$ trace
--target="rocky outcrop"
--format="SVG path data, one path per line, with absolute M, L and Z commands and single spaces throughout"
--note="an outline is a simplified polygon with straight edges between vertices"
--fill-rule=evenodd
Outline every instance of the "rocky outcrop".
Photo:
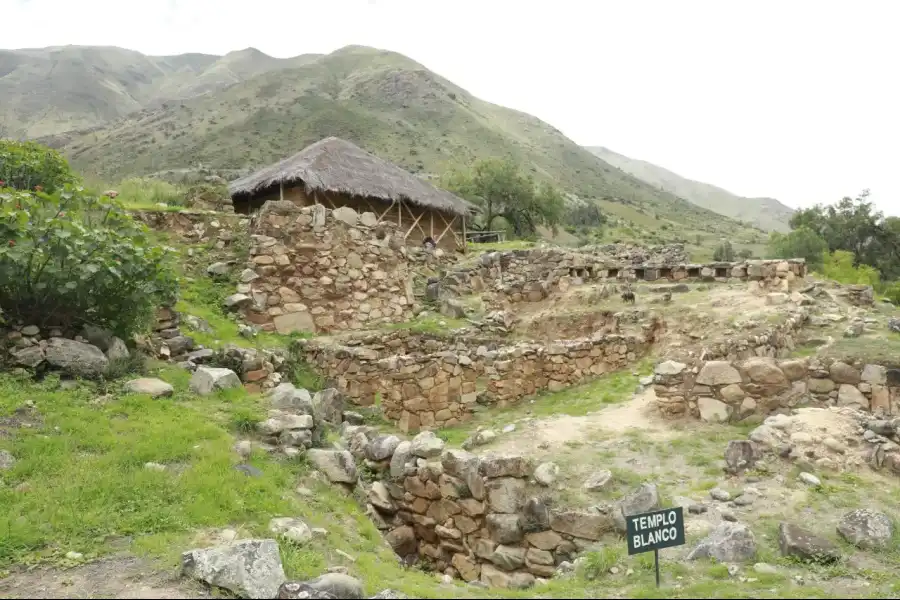
M 182 554 L 182 574 L 202 581 L 210 585 L 226 589 L 240 596 L 255 599 L 274 599 L 285 577 L 276 540 L 239 540 L 226 546 L 192 550 Z

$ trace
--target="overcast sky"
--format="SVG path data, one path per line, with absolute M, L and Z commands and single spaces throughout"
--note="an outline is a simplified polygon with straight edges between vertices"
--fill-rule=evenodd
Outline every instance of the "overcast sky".
M 483 99 L 537 115 L 582 145 L 601 145 L 745 196 L 773 196 L 794 207 L 834 201 L 868 187 L 882 211 L 900 216 L 900 1 L 754 0 L 516 0 L 0 0 L 1 46 L 11 48 L 72 44 L 121 46 L 150 54 L 197 52 L 221 54 L 251 46 L 276 57 L 328 52 L 352 43 L 402 52 Z

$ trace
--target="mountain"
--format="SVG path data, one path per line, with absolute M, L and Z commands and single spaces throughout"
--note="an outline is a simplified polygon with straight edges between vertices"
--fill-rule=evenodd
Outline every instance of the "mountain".
M 245 171 L 279 160 L 326 136 L 340 136 L 421 176 L 436 178 L 453 168 L 469 168 L 477 159 L 509 156 L 533 172 L 537 179 L 551 181 L 575 196 L 596 199 L 609 214 L 621 217 L 630 231 L 666 230 L 669 237 L 757 239 L 759 232 L 702 208 L 607 164 L 548 124 L 527 114 L 485 102 L 401 54 L 351 45 L 329 54 L 277 59 L 251 49 L 219 56 L 195 54 L 154 58 L 116 47 L 64 47 L 0 52 L 0 115 L 6 128 L 0 135 L 36 138 L 63 151 L 77 168 L 110 183 L 127 176 L 197 168 Z
M 114 47 L 65 46 L 39 49 L 0 50 L 0 137 L 32 138 L 64 131 L 99 125 L 108 121 L 166 101 L 181 100 L 213 92 L 263 73 L 299 65 L 315 59 L 314 54 L 288 59 L 276 59 L 252 48 L 219 56 L 196 54 L 161 57 L 146 56 L 138 52 Z
M 701 207 L 706 208 L 741 221 L 751 223 L 766 231 L 789 231 L 788 221 L 795 210 L 772 198 L 750 198 L 738 196 L 719 187 L 685 178 L 668 170 L 648 162 L 627 157 L 604 147 L 587 147 L 590 151 L 607 163 L 616 167 L 651 185 L 683 198 Z

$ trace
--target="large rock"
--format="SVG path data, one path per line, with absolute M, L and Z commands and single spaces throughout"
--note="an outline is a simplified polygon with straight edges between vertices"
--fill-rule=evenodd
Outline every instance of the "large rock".
M 418 541 L 413 528 L 407 524 L 389 531 L 385 536 L 385 539 L 399 557 L 405 557 L 417 553 Z
M 544 486 L 551 486 L 555 481 L 560 471 L 560 470 L 557 464 L 552 462 L 546 462 L 539 465 L 534 472 L 534 478 L 537 483 Z
M 746 525 L 732 522 L 722 522 L 689 554 L 688 559 L 693 560 L 704 558 L 712 558 L 720 562 L 737 563 L 751 560 L 756 557 L 757 547 L 755 538 L 751 530 Z
M 367 457 L 371 460 L 378 462 L 389 459 L 401 442 L 400 438 L 394 435 L 381 435 L 370 442 L 366 450 Z
M 190 389 L 195 393 L 202 396 L 208 395 L 218 390 L 240 387 L 241 381 L 235 372 L 226 368 L 216 368 L 212 367 L 198 366 L 194 372 L 190 381 Z
M 753 467 L 758 457 L 757 453 L 751 441 L 747 440 L 730 440 L 726 448 L 724 455 L 726 465 L 726 469 L 729 473 L 736 474 Z
M 841 384 L 838 390 L 838 405 L 856 407 L 865 409 L 869 409 L 869 402 L 865 395 L 855 386 L 850 384 Z
M 490 479 L 485 485 L 487 494 L 488 504 L 493 512 L 502 513 L 517 513 L 523 506 L 525 502 L 525 481 L 518 478 L 509 477 Z
M 308 453 L 309 459 L 313 466 L 325 474 L 332 483 L 340 483 L 355 484 L 358 478 L 358 474 L 356 465 L 352 455 L 349 451 L 330 450 L 318 449 L 311 449 Z
M 140 378 L 128 381 L 125 385 L 125 389 L 131 393 L 142 394 L 146 394 L 154 398 L 166 397 L 174 395 L 174 388 L 169 384 L 157 378 Z
M 886 514 L 865 508 L 851 511 L 842 517 L 837 527 L 837 532 L 848 542 L 862 549 L 874 549 L 883 548 L 888 545 L 893 535 L 893 525 L 891 520 Z
M 613 514 L 617 531 L 624 534 L 626 531 L 626 517 L 652 511 L 660 508 L 660 500 L 657 486 L 652 483 L 644 483 L 630 494 L 621 500 Z
M 351 208 L 344 205 L 333 210 L 332 215 L 334 219 L 341 221 L 351 226 L 357 225 L 359 218 L 358 212 Z
M 587 479 L 586 479 L 582 486 L 585 490 L 592 491 L 600 491 L 609 487 L 612 481 L 612 475 L 611 471 L 604 469 L 593 472 Z
M 835 562 L 840 559 L 840 549 L 832 542 L 814 534 L 794 524 L 783 522 L 779 526 L 779 545 L 782 555 L 812 562 L 827 563 Z
M 315 394 L 312 399 L 312 404 L 315 418 L 329 423 L 339 427 L 342 421 L 345 404 L 345 399 L 343 393 L 333 387 L 320 391 Z
M 285 382 L 280 384 L 269 392 L 267 395 L 273 408 L 292 412 L 302 414 L 314 415 L 312 396 L 308 390 L 301 388 L 296 388 L 291 382 Z
M 216 587 L 223 588 L 243 597 L 254 599 L 270 599 L 275 597 L 285 580 L 285 576 L 277 543 L 273 539 L 255 540 L 250 539 L 234 542 L 226 546 L 191 550 L 182 554 L 182 574 L 199 580 Z
M 73 375 L 90 378 L 102 375 L 106 370 L 109 363 L 108 359 L 99 348 L 92 345 L 63 338 L 51 338 L 45 350 L 44 355 L 46 361 L 53 366 L 60 368 Z
M 861 380 L 867 383 L 877 385 L 882 385 L 886 384 L 886 367 L 880 365 L 866 364 L 861 374 Z
M 502 544 L 510 544 L 518 542 L 522 539 L 523 535 L 519 515 L 513 514 L 500 514 L 495 513 L 487 515 L 486 520 L 487 529 L 492 540 Z
M 276 330 L 279 334 L 286 335 L 293 333 L 315 333 L 317 330 L 314 319 L 310 313 L 306 311 L 297 311 L 284 314 L 278 315 L 273 318 L 273 324 Z
M 16 365 L 18 365 L 30 368 L 35 368 L 43 362 L 45 357 L 44 349 L 38 345 L 34 345 L 16 351 L 13 355 Z
M 704 364 L 697 377 L 696 383 L 700 385 L 713 386 L 733 384 L 737 384 L 741 383 L 742 379 L 739 371 L 726 361 L 709 361 Z
M 861 374 L 859 370 L 847 364 L 840 361 L 836 361 L 830 365 L 829 371 L 830 377 L 835 383 L 842 384 L 851 384 L 855 385 L 861 381 Z
M 440 303 L 439 308 L 439 312 L 446 317 L 458 319 L 464 319 L 466 316 L 465 306 L 461 302 L 451 298 L 444 298 Z
M 728 421 L 731 414 L 732 408 L 728 405 L 714 398 L 708 397 L 699 397 L 697 400 L 697 406 L 702 420 L 706 422 L 719 423 Z
M 289 540 L 297 544 L 304 544 L 312 538 L 312 533 L 310 527 L 301 519 L 289 517 L 278 517 L 270 520 L 269 525 L 269 529 L 271 533 Z
M 532 459 L 519 455 L 505 455 L 489 453 L 482 457 L 480 465 L 481 474 L 487 478 L 510 477 L 527 477 L 532 475 L 534 465 Z
M 528 499 L 525 503 L 521 513 L 522 517 L 521 522 L 523 532 L 528 533 L 536 532 L 546 530 L 550 528 L 550 513 L 545 501 L 537 497 L 533 497 Z
M 523 566 L 525 562 L 525 556 L 526 552 L 525 548 L 505 545 L 500 544 L 495 550 L 489 560 L 497 566 L 506 571 L 513 571 Z
M 329 599 L 333 598 L 348 599 L 361 599 L 365 597 L 363 587 L 360 581 L 353 577 L 342 573 L 326 573 L 312 580 L 304 582 L 285 582 L 277 592 L 277 599 Z
M 552 530 L 562 534 L 595 541 L 600 540 L 604 534 L 611 532 L 615 529 L 614 519 L 605 514 L 574 511 L 565 511 L 559 512 L 555 511 L 550 514 L 550 526 Z
M 681 374 L 687 367 L 687 365 L 683 363 L 671 360 L 667 360 L 657 365 L 654 370 L 654 374 L 662 376 L 673 376 Z
M 114 336 L 111 339 L 109 346 L 104 352 L 109 362 L 117 361 L 118 362 L 126 360 L 131 356 L 127 346 L 123 340 Z
M 441 455 L 444 447 L 444 441 L 439 438 L 431 431 L 423 431 L 415 436 L 411 442 L 411 451 L 414 456 L 425 458 L 433 458 Z
M 336 600 L 338 597 L 328 592 L 314 589 L 304 582 L 286 582 L 280 586 L 276 598 L 279 600 Z
M 481 568 L 481 582 L 490 587 L 507 588 L 511 587 L 511 579 L 509 575 L 489 564 L 483 564 Z
M 777 365 L 773 359 L 762 357 L 753 357 L 743 362 L 741 366 L 753 383 L 772 386 L 784 387 L 788 385 L 788 380 L 784 373 Z
M 394 450 L 390 462 L 390 476 L 394 479 L 400 479 L 404 477 L 406 473 L 406 465 L 413 457 L 411 449 L 412 445 L 409 441 L 401 441 Z

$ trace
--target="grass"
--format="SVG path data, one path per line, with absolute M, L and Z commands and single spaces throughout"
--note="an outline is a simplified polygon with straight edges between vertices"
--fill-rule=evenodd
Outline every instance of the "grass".
M 117 200 L 121 201 L 126 207 L 133 210 L 172 211 L 180 211 L 184 209 L 185 190 L 165 181 L 151 178 L 130 178 L 120 182 L 118 186 L 112 188 L 119 192 Z
M 834 343 L 823 351 L 823 355 L 837 358 L 852 359 L 888 366 L 900 366 L 900 334 L 885 331 L 874 334 L 868 334 L 855 338 L 835 337 Z
M 548 392 L 531 399 L 522 399 L 515 406 L 476 414 L 473 420 L 461 425 L 439 430 L 436 434 L 449 444 L 458 446 L 474 432 L 478 427 L 497 428 L 526 416 L 539 418 L 562 414 L 573 416 L 581 416 L 600 409 L 605 406 L 626 400 L 631 396 L 641 377 L 651 373 L 653 366 L 652 359 L 646 358 L 630 369 L 603 375 L 592 381 L 556 392 Z

